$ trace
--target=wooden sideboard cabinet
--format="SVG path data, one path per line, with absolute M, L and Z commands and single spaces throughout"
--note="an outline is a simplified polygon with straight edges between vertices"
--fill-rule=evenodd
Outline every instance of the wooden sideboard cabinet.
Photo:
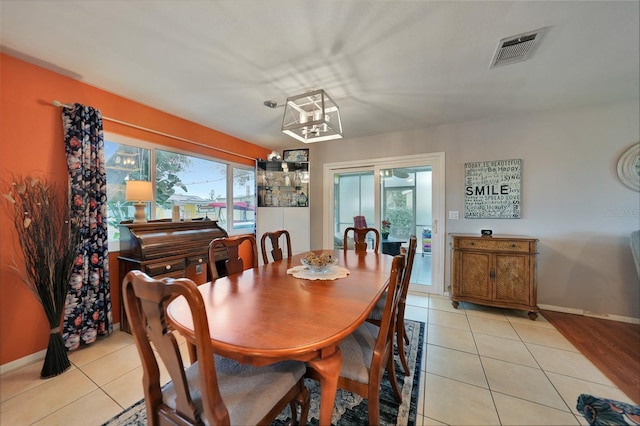
M 452 291 L 451 300 L 455 309 L 461 300 L 477 304 L 503 308 L 526 310 L 530 319 L 535 320 L 538 314 L 536 273 L 537 239 L 529 237 L 506 235 L 483 236 L 460 234 L 452 234 Z
M 228 237 L 227 232 L 218 226 L 217 221 L 211 220 L 196 220 L 181 222 L 173 222 L 166 220 L 155 220 L 142 223 L 122 222 L 119 227 L 120 241 L 119 272 L 119 286 L 126 275 L 130 270 L 141 270 L 151 277 L 158 278 L 170 277 L 175 278 L 188 278 L 199 284 L 209 281 L 208 262 L 208 247 L 211 240 L 220 237 Z M 130 330 L 121 294 L 120 303 L 120 329 L 130 334 Z M 226 250 L 222 249 L 216 252 L 216 264 L 222 264 L 227 257 Z

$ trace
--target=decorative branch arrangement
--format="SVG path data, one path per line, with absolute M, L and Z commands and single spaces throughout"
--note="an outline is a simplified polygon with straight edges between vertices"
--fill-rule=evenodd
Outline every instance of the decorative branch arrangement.
M 70 217 L 68 190 L 62 186 L 49 183 L 46 179 L 28 176 L 12 176 L 12 181 L 3 185 L 4 207 L 14 225 L 24 260 L 24 271 L 15 265 L 10 266 L 21 275 L 23 280 L 42 305 L 50 326 L 50 338 L 40 378 L 49 378 L 60 374 L 68 369 L 70 365 L 60 330 L 60 326 L 73 265 L 80 239 L 80 229 Z

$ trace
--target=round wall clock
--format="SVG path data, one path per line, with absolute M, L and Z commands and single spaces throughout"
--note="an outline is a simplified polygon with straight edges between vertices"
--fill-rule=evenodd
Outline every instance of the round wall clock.
M 617 166 L 617 172 L 620 179 L 626 186 L 636 191 L 640 191 L 640 143 L 636 143 L 629 147 L 620 157 Z

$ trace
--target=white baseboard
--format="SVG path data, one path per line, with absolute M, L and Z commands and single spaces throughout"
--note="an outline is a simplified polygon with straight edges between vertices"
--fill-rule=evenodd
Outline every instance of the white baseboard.
M 46 349 L 7 363 L 0 366 L 0 376 L 6 373 L 33 363 L 44 360 L 46 353 Z
M 20 368 L 30 364 L 44 360 L 46 353 L 46 349 L 34 353 L 10 362 L 0 365 L 0 376 L 6 373 Z M 120 323 L 113 324 L 113 331 L 120 331 Z
M 550 305 L 538 304 L 539 308 L 543 310 L 547 310 L 551 311 L 581 315 L 589 317 L 604 319 L 628 323 L 635 324 L 640 324 L 640 318 L 627 317 L 615 315 L 606 314 L 602 313 L 596 313 L 579 309 L 561 307 Z

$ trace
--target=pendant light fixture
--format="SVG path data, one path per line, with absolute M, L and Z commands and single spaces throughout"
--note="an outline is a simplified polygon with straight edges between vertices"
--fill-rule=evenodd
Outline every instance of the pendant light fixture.
M 282 132 L 304 143 L 310 143 L 338 139 L 343 137 L 339 109 L 335 102 L 324 90 L 320 89 L 287 98 L 283 119 L 282 128 Z

